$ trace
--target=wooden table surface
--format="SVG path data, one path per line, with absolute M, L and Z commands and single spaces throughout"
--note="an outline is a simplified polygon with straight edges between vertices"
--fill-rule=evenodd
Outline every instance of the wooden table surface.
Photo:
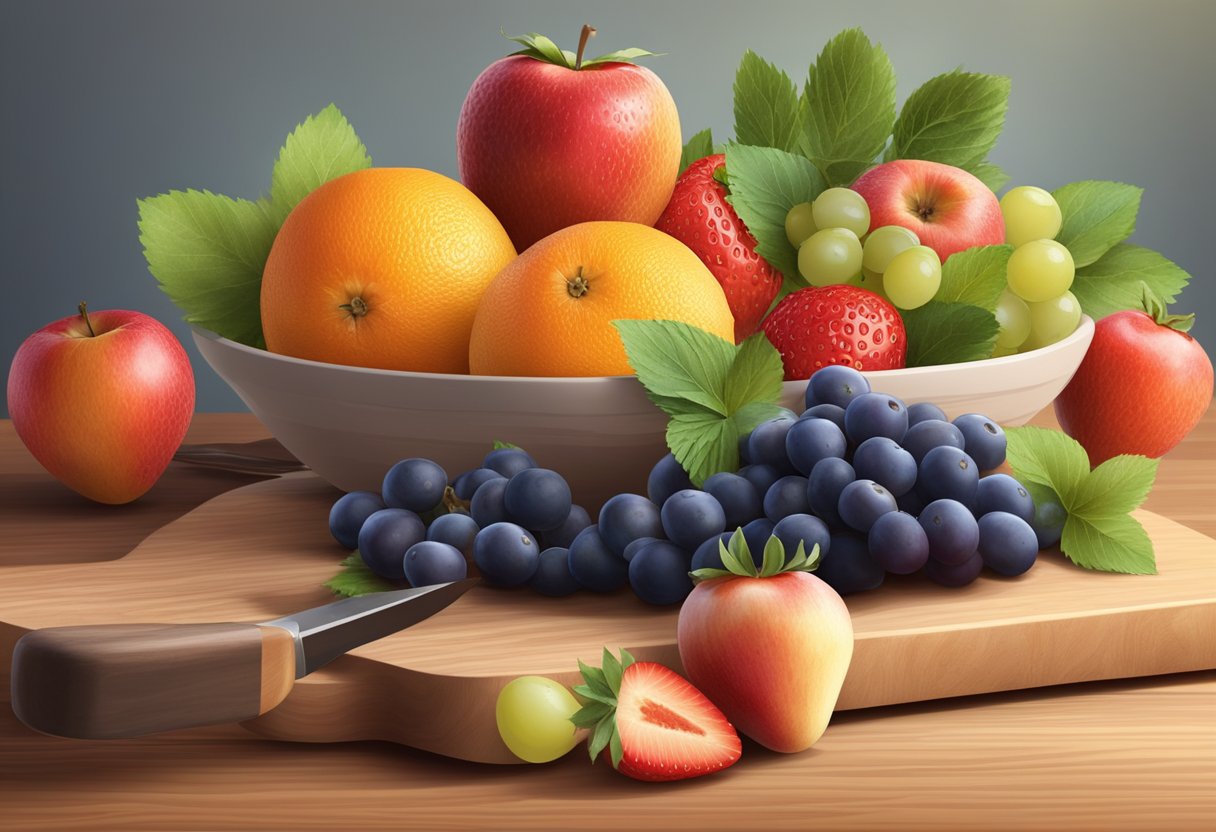
M 0 671 L 0 828 L 162 830 L 418 828 L 423 829 L 813 828 L 832 829 L 1206 829 L 1216 827 L 1216 672 L 1086 684 L 852 712 L 839 715 L 814 750 L 788 757 L 747 743 L 742 762 L 719 776 L 677 784 L 642 784 L 590 764 L 580 749 L 550 766 L 486 766 L 449 760 L 385 743 L 295 745 L 258 740 L 234 725 L 124 741 L 80 742 L 40 736 L 18 724 L 7 705 L 7 667 Z M 5 421 L 0 423 L 0 528 L 30 529 L 18 539 L 0 534 L 0 564 L 105 560 L 127 550 L 146 534 L 204 499 L 252 479 L 174 464 L 153 491 L 135 505 L 116 508 L 90 505 L 44 475 Z M 1216 538 L 1216 409 L 1210 409 L 1197 431 L 1166 457 L 1145 507 Z M 248 442 L 267 435 L 248 414 L 199 414 L 187 442 Z M 1052 425 L 1049 411 L 1036 421 Z

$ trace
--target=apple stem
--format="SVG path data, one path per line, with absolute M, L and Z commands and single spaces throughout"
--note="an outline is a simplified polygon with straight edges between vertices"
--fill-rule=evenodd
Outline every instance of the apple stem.
M 87 312 L 87 304 L 85 301 L 81 301 L 78 305 L 78 310 L 86 325 L 90 337 L 96 337 L 96 334 L 93 328 Z
M 590 38 L 596 34 L 597 30 L 589 24 L 585 24 L 582 28 L 576 55 L 574 70 L 577 71 L 581 68 L 585 49 Z

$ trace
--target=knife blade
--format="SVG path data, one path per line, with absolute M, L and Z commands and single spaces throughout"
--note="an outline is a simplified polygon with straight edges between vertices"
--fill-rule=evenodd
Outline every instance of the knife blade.
M 247 720 L 270 711 L 285 698 L 296 681 L 352 649 L 418 623 L 445 608 L 479 582 L 476 578 L 425 587 L 377 593 L 337 601 L 274 620 L 256 623 L 95 625 L 38 629 L 22 636 L 14 647 L 11 678 L 12 710 L 30 728 L 52 735 L 88 739 L 125 738 L 174 729 Z

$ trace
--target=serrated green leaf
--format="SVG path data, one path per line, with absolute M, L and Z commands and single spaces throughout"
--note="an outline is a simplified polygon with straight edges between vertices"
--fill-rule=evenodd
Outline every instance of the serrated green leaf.
M 885 146 L 895 123 L 896 101 L 896 78 L 888 56 L 880 45 L 871 43 L 861 30 L 854 28 L 840 33 L 824 47 L 809 70 L 803 96 L 803 149 L 829 186 L 846 186 L 874 162 Z
M 572 692 L 587 699 L 609 706 L 615 707 L 617 703 L 617 699 L 615 695 L 607 695 L 589 685 L 577 685 L 572 688 Z
M 588 741 L 588 749 L 593 764 L 602 751 L 609 743 L 613 734 L 616 733 L 615 718 L 612 714 L 603 718 L 594 728 Z
M 693 135 L 682 149 L 679 172 L 682 175 L 692 163 L 715 153 L 711 130 L 707 128 Z
M 614 730 L 611 735 L 609 745 L 611 762 L 614 769 L 618 768 L 623 758 L 623 749 L 620 737 L 619 732 Z
M 1088 569 L 1110 572 L 1145 575 L 1157 573 L 1152 543 L 1142 526 L 1129 514 L 1116 514 L 1093 517 L 1086 517 L 1070 514 L 1064 525 L 1060 545 L 1061 550 L 1073 563 Z
M 1011 245 L 991 245 L 974 247 L 954 253 L 942 265 L 941 285 L 933 300 L 940 302 L 969 304 L 994 313 L 998 301 L 1007 283 L 1006 266 L 1013 249 Z
M 175 191 L 138 201 L 140 239 L 148 266 L 161 288 L 185 314 L 184 319 L 244 345 L 264 348 L 260 310 L 261 281 L 263 269 L 279 226 L 263 204 L 234 199 L 206 191 Z
M 800 138 L 799 105 L 798 93 L 793 82 L 786 73 L 748 49 L 744 53 L 737 71 L 733 88 L 735 140 L 741 144 L 774 148 L 792 152 L 796 150 Z
M 570 721 L 580 728 L 591 728 L 613 712 L 615 706 L 598 701 L 593 701 L 583 706 L 574 714 L 570 717 Z
M 763 333 L 757 333 L 744 340 L 737 349 L 726 376 L 724 397 L 727 411 L 732 414 L 752 403 L 775 403 L 782 393 L 783 364 L 780 354 Z
M 648 393 L 670 399 L 677 399 L 697 404 L 704 410 L 724 416 L 729 414 L 723 393 L 723 384 L 735 355 L 734 345 L 718 336 L 684 323 L 671 321 L 615 320 L 614 324 L 621 338 L 630 364 Z
M 738 466 L 738 432 L 733 421 L 714 412 L 703 412 L 679 413 L 671 416 L 666 431 L 666 442 L 676 459 L 688 473 L 691 481 L 699 488 L 709 476 L 724 470 L 735 470 Z
M 1017 479 L 1024 484 L 1035 483 L 1051 488 L 1059 498 L 1062 506 L 1070 512 L 1076 502 L 1081 483 L 1090 473 L 1088 456 L 1080 444 L 1062 432 L 1034 426 L 1006 427 L 1007 460 Z
M 918 308 L 902 312 L 907 342 L 906 367 L 917 367 L 966 362 L 988 358 L 991 354 L 1000 328 L 992 312 L 973 305 L 957 303 L 946 303 L 934 300 Z
M 606 648 L 603 648 L 602 663 L 602 667 L 608 685 L 614 696 L 619 696 L 622 673 L 621 665 L 618 659 Z
M 302 199 L 322 184 L 345 174 L 371 167 L 372 162 L 365 147 L 349 122 L 333 103 L 319 113 L 306 119 L 288 136 L 273 167 L 271 185 L 271 203 L 281 222 Z
M 1099 181 L 1083 181 L 1064 186 L 1052 192 L 1062 212 L 1062 228 L 1055 238 L 1068 248 L 1078 270 L 1093 263 L 1134 232 L 1143 189 L 1119 182 Z
M 784 543 L 775 535 L 771 535 L 764 545 L 763 559 L 759 574 L 764 577 L 768 577 L 778 574 L 785 565 L 786 561 Z
M 336 594 L 345 597 L 355 597 L 367 594 L 395 589 L 398 587 L 377 575 L 368 568 L 357 551 L 340 562 L 340 571 L 323 585 Z
M 1010 176 L 1005 171 L 995 164 L 988 161 L 980 161 L 969 165 L 964 168 L 983 182 L 988 188 L 994 192 L 998 191 L 1010 182 Z
M 1165 304 L 1174 303 L 1191 278 L 1190 274 L 1156 251 L 1127 243 L 1117 243 L 1096 261 L 1078 269 L 1071 290 L 1080 303 L 1084 312 L 1094 318 L 1099 319 L 1119 310 L 1141 308 L 1141 283 L 1148 285 L 1151 291 Z
M 756 241 L 756 251 L 788 280 L 799 286 L 807 285 L 797 272 L 797 250 L 790 244 L 785 232 L 785 217 L 794 205 L 814 200 L 825 188 L 823 177 L 808 159 L 773 148 L 752 147 L 740 144 L 730 144 L 726 149 L 726 166 L 731 178 L 731 192 L 727 199 Z
M 1123 454 L 1107 459 L 1091 471 L 1081 482 L 1069 511 L 1073 514 L 1089 518 L 1114 514 L 1126 514 L 1139 507 L 1146 498 L 1155 481 L 1159 460 L 1136 455 Z
M 1010 90 L 1010 78 L 955 70 L 930 79 L 908 97 L 894 125 L 892 142 L 885 155 L 886 159 L 922 159 L 965 168 L 978 166 L 995 144 L 1003 128 Z

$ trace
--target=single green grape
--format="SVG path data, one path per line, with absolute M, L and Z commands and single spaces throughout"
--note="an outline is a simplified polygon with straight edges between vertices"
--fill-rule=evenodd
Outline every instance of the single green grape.
M 912 231 L 901 226 L 891 225 L 880 227 L 869 233 L 863 244 L 863 267 L 877 273 L 883 273 L 893 258 L 902 251 L 920 244 L 918 236 Z
M 1004 220 L 1006 242 L 1016 247 L 1035 240 L 1054 239 L 1059 232 L 1062 224 L 1061 209 L 1052 195 L 1044 189 L 1033 186 L 1019 186 L 1008 191 L 999 202 Z
M 1030 331 L 1030 315 L 1028 305 L 1019 297 L 1006 289 L 1002 292 L 995 309 L 995 316 L 1000 328 L 998 334 L 996 344 L 997 348 L 1015 351 L 1024 343 Z
M 1046 239 L 1039 239 L 1023 244 L 1015 249 L 1009 259 L 1006 273 L 1009 289 L 1028 303 L 1042 302 L 1058 297 L 1070 288 L 1075 276 L 1074 261 L 1068 249 L 1057 241 Z
M 835 227 L 818 231 L 799 246 L 798 259 L 799 272 L 813 287 L 844 283 L 861 272 L 862 248 L 857 235 L 847 228 Z
M 1028 304 L 1029 314 L 1029 334 L 1026 340 L 1021 346 L 1020 351 L 1024 352 L 1053 344 L 1073 333 L 1079 324 L 1082 312 L 1079 302 L 1071 292 L 1065 291 L 1061 296 L 1046 301 Z
M 864 198 L 859 193 L 847 188 L 838 187 L 825 190 L 815 200 L 813 206 L 813 217 L 816 229 L 847 228 L 859 237 L 867 233 L 871 220 L 869 208 Z
M 885 300 L 889 300 L 883 287 L 883 278 L 882 274 L 868 269 L 863 266 L 860 273 L 847 281 L 848 284 L 872 292 Z
M 568 752 L 577 744 L 576 729 L 570 719 L 581 707 L 570 691 L 554 680 L 539 676 L 523 676 L 513 680 L 502 689 L 496 703 L 496 720 L 500 735 L 510 751 L 523 760 L 533 763 L 543 763 L 559 758 Z
M 998 345 L 994 347 L 993 351 L 990 357 L 995 358 L 1004 357 L 1016 354 L 1019 350 L 1015 347 L 1003 347 L 998 344 Z
M 926 246 L 916 245 L 901 252 L 892 259 L 883 273 L 883 287 L 892 304 L 901 309 L 908 310 L 917 308 L 930 301 L 940 288 L 942 273 L 940 258 L 934 250 Z
M 818 230 L 814 222 L 811 202 L 805 202 L 794 205 L 789 211 L 785 219 L 785 230 L 787 238 L 791 245 L 797 248 L 807 239 Z

